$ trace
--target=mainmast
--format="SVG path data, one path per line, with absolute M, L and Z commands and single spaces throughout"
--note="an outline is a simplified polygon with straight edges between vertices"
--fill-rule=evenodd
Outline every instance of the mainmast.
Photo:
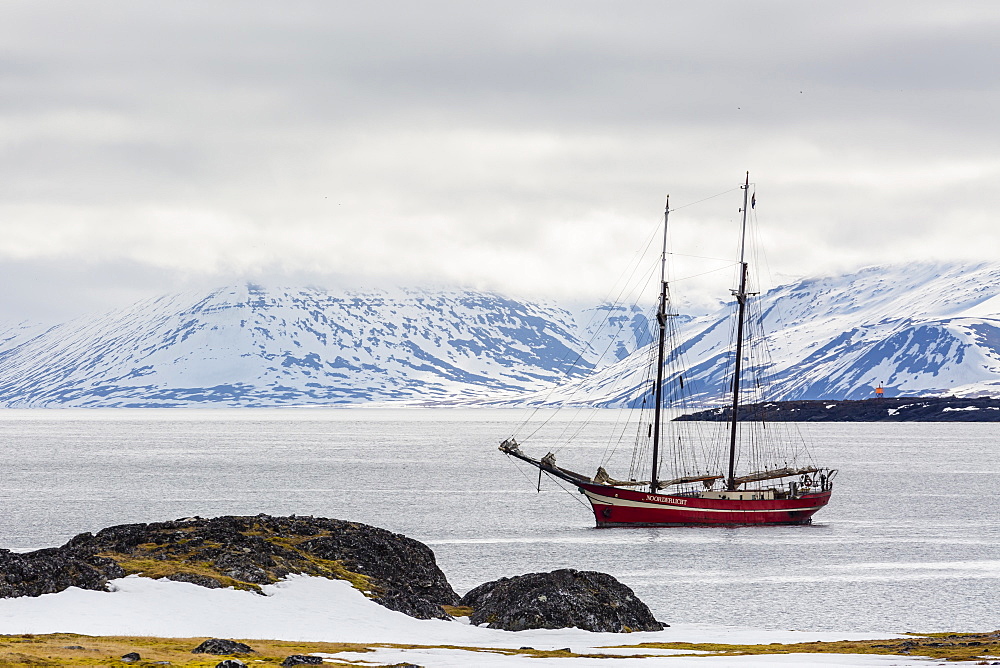
M 657 317 L 659 329 L 657 365 L 656 370 L 656 382 L 654 388 L 654 420 L 652 454 L 652 470 L 650 480 L 650 493 L 657 493 L 659 484 L 658 477 L 659 453 L 658 454 L 661 432 L 661 412 L 665 346 L 667 289 L 666 275 L 665 271 L 667 250 L 667 226 L 669 211 L 669 196 L 668 194 L 664 214 L 663 241 L 661 259 L 661 289 Z
M 742 210 L 742 226 L 740 246 L 740 274 L 739 289 L 732 291 L 738 302 L 736 342 L 734 370 L 732 385 L 733 392 L 732 401 L 730 444 L 727 485 L 727 489 L 731 491 L 736 490 L 735 465 L 741 373 L 746 303 L 747 297 L 746 286 L 748 267 L 745 257 L 747 210 L 749 194 L 749 172 L 747 172 L 746 181 L 742 188 L 744 192 L 744 198 Z

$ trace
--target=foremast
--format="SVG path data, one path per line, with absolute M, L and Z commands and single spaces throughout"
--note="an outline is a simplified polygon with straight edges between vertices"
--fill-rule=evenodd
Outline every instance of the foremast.
M 659 462 L 659 447 L 661 436 L 661 418 L 665 347 L 666 334 L 667 304 L 666 260 L 667 250 L 667 228 L 669 213 L 669 194 L 666 200 L 664 214 L 663 237 L 661 260 L 661 287 L 657 314 L 658 330 L 658 346 L 657 355 L 656 378 L 654 389 L 654 409 L 652 455 L 652 468 L 650 480 L 650 493 L 657 493 L 659 486 L 658 474 Z
M 749 194 L 749 172 L 747 172 L 745 184 L 741 186 L 744 191 L 740 248 L 739 273 L 740 271 L 739 288 L 732 291 L 738 303 L 737 314 L 737 325 L 734 368 L 732 384 L 732 403 L 729 458 L 728 463 L 727 490 L 732 491 L 736 490 L 738 483 L 735 476 L 736 453 L 741 372 L 743 353 L 744 331 L 746 316 L 746 304 L 748 295 L 746 290 L 748 267 L 745 256 L 747 219 Z

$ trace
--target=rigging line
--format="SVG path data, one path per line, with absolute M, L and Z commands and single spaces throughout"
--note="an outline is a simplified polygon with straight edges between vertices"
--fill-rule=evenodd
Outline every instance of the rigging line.
M 532 431 L 523 438 L 530 439 L 555 418 L 558 408 L 544 420 Z M 542 406 L 536 406 L 534 411 L 515 429 L 515 433 L 525 428 Z M 584 391 L 582 384 L 578 384 L 563 403 L 568 403 Z M 603 360 L 607 353 L 617 341 L 617 337 L 612 337 L 599 359 Z M 553 384 L 542 401 L 547 402 L 558 389 L 559 385 Z M 657 268 L 654 263 L 647 272 L 644 280 L 648 281 Z M 624 375 L 618 378 L 610 389 L 615 390 L 624 380 Z M 558 440 L 565 441 L 565 436 L 570 426 L 568 422 Z M 593 415 L 577 430 L 577 434 L 593 420 Z M 577 407 L 577 414 L 586 407 L 581 405 Z M 619 327 L 619 334 L 625 325 L 624 320 Z M 592 339 L 596 339 L 596 332 Z M 557 450 L 564 446 L 557 446 Z M 582 352 L 578 357 L 582 357 Z
M 690 207 L 730 193 L 741 189 L 745 186 L 741 185 L 708 197 L 683 205 L 671 208 L 668 210 L 671 212 Z
M 621 304 L 621 300 L 634 276 L 636 272 L 641 265 L 640 261 L 634 261 L 634 265 L 628 279 L 624 283 L 620 291 L 613 304 L 613 308 L 607 310 L 600 326 L 596 329 L 587 342 L 587 348 L 596 339 L 599 332 L 603 329 L 613 310 Z M 545 395 L 542 402 L 534 407 L 534 408 L 514 431 L 515 434 L 525 428 L 528 423 L 532 421 L 544 404 L 548 402 L 558 387 L 555 383 Z M 647 254 L 651 245 L 656 237 L 659 230 L 659 222 L 648 236 L 645 245 L 641 251 L 633 257 L 640 258 Z M 742 185 L 692 203 L 686 204 L 671 210 L 675 210 L 688 207 L 733 192 L 742 188 Z M 583 356 L 583 350 L 580 350 L 573 362 L 567 368 L 563 370 L 563 377 L 568 378 L 571 371 L 575 369 Z M 542 424 L 526 437 L 531 438 L 555 416 L 550 416 Z M 603 360 L 606 353 L 613 344 L 613 340 L 607 347 L 603 354 L 599 357 L 598 361 Z M 621 273 L 615 283 L 621 282 L 621 277 L 628 271 L 628 267 Z M 609 298 L 613 288 L 605 298 L 605 302 L 609 301 Z M 618 332 L 625 326 L 623 322 Z M 719 258 L 709 258 L 707 259 L 719 260 Z M 635 290 L 637 286 L 631 289 L 630 292 Z M 633 265 L 633 261 L 628 264 Z
M 548 404 L 554 393 L 560 389 L 559 379 L 553 381 L 548 390 L 542 399 L 519 425 L 514 430 L 515 435 L 528 425 L 542 408 L 552 408 Z M 558 406 L 553 413 L 539 424 L 534 430 L 523 438 L 530 439 L 552 420 L 559 409 Z M 578 353 L 576 358 L 569 367 L 569 370 L 573 370 L 583 356 L 583 348 Z M 570 394 L 567 400 L 560 403 L 566 404 L 568 400 L 573 398 L 580 388 L 579 387 Z M 563 379 L 572 380 L 569 376 L 568 370 L 563 370 Z M 596 339 L 596 332 L 592 335 L 591 340 Z M 589 340 L 585 346 L 589 348 Z M 603 355 L 597 360 L 603 359 Z M 584 407 L 580 406 L 578 411 Z
M 534 481 L 526 475 L 522 469 L 521 463 L 508 454 L 507 455 L 508 460 L 512 462 L 515 466 L 519 473 L 521 473 L 525 478 L 529 482 L 534 486 Z
M 644 376 L 640 385 L 642 402 L 639 409 L 639 415 L 636 425 L 636 437 L 629 468 L 629 479 L 639 479 L 641 473 L 639 468 L 644 468 L 644 464 L 649 445 L 649 436 L 643 435 L 649 431 L 643 429 L 644 424 L 651 429 L 654 412 L 648 401 L 652 396 L 648 388 L 653 382 L 654 375 L 653 364 L 655 357 L 655 351 L 650 344 L 647 353 L 647 362 L 644 366 Z
M 631 407 L 627 406 L 624 410 L 628 410 L 625 421 L 618 432 L 618 426 L 621 421 L 621 408 L 616 420 L 612 434 L 618 433 L 618 440 L 609 440 L 606 446 L 602 459 L 602 465 L 608 464 L 624 441 L 626 431 L 631 423 L 633 415 L 636 411 Z M 642 383 L 639 387 L 645 388 L 649 377 L 651 373 L 651 368 L 647 364 Z M 652 322 L 656 308 L 651 308 L 646 312 L 647 322 Z M 642 416 L 640 409 L 638 420 L 641 429 Z M 634 405 L 636 401 L 636 397 L 632 397 L 630 403 Z M 617 391 L 617 385 L 612 388 L 612 391 Z
M 680 330 L 672 319 L 669 324 L 669 334 L 671 341 L 671 365 L 673 369 L 671 407 L 683 413 L 687 410 L 689 390 L 685 388 L 682 379 L 687 370 L 686 359 L 683 350 L 679 350 Z M 680 423 L 676 423 L 671 420 L 668 424 L 668 430 L 671 435 L 678 466 L 692 466 L 692 472 L 700 470 L 697 449 L 692 447 L 689 452 L 683 439 L 688 435 L 688 431 L 682 427 Z M 688 471 L 678 472 L 674 477 L 688 474 Z
M 616 420 L 613 434 L 617 434 L 617 438 L 609 440 L 601 461 L 601 465 L 610 465 L 611 460 L 615 457 L 619 449 L 625 441 L 625 436 L 633 422 L 633 417 L 638 416 L 634 422 L 641 432 L 642 420 L 642 410 L 629 407 L 618 409 L 619 415 Z M 623 425 L 621 422 L 621 414 L 627 414 Z M 634 398 L 632 403 L 635 403 Z
M 616 311 L 625 305 L 626 300 L 629 306 L 635 306 L 637 302 L 630 298 L 639 289 L 640 284 L 633 285 L 630 289 L 626 283 L 613 303 L 606 298 L 601 302 L 601 306 L 609 304 L 609 308 L 602 309 L 605 313 L 600 324 L 595 328 L 586 343 L 587 348 L 594 350 L 592 345 L 605 330 L 606 325 Z M 625 326 L 624 320 L 612 335 L 611 340 L 598 357 L 598 362 L 603 360 L 608 351 L 617 340 L 617 336 Z M 629 278 L 629 282 L 633 278 L 640 265 L 637 264 Z M 594 320 L 593 316 L 587 327 L 593 327 Z M 650 279 L 646 279 L 641 284 L 645 284 Z M 627 291 L 628 299 L 624 299 Z
M 600 324 L 597 328 L 593 329 L 590 336 L 578 352 L 576 358 L 566 367 L 562 371 L 562 376 L 565 380 L 570 378 L 570 373 L 576 369 L 586 350 L 593 350 L 593 344 L 604 330 L 607 323 L 613 314 L 623 303 L 623 298 L 627 289 L 630 296 L 638 289 L 638 285 L 628 288 L 641 264 L 641 258 L 647 254 L 650 246 L 656 237 L 654 229 L 647 238 L 644 248 L 635 254 L 634 258 L 626 267 L 615 281 L 616 286 L 630 267 L 632 268 L 628 278 L 623 284 L 613 303 L 609 298 L 614 289 L 613 287 L 602 300 L 601 305 L 610 303 L 610 308 L 606 309 Z M 558 388 L 558 381 L 554 381 L 549 390 L 542 399 L 513 430 L 512 437 L 522 430 L 528 423 L 532 421 L 537 413 L 551 398 L 553 394 Z M 597 365 L 603 360 L 625 325 L 624 320 L 619 326 L 618 331 L 612 334 L 609 343 L 597 358 Z M 585 327 L 592 327 L 594 320 L 593 315 Z M 530 438 L 539 430 L 537 429 L 527 436 Z M 539 428 L 543 427 L 550 420 L 545 420 Z
M 642 420 L 641 409 L 635 411 L 636 397 L 632 396 L 624 408 L 620 408 L 616 418 L 612 436 L 617 435 L 617 439 L 608 439 L 602 459 L 602 465 L 609 463 L 612 457 L 617 453 L 618 447 L 622 445 L 626 432 L 632 423 L 632 418 L 638 415 L 637 419 L 640 424 Z M 655 308 L 650 308 L 645 314 L 648 323 L 652 323 Z M 651 370 L 647 367 L 644 374 L 643 383 L 638 387 L 645 387 L 645 381 Z M 618 392 L 617 384 L 611 391 Z M 622 415 L 626 416 L 622 425 Z M 636 386 L 630 383 L 631 388 Z
M 679 278 L 675 278 L 670 281 L 671 284 L 692 279 L 721 271 L 726 271 L 739 263 L 731 263 L 726 266 L 704 272 Z
M 558 445 L 553 446 L 553 452 L 558 452 L 563 448 L 573 443 L 580 435 L 591 423 L 595 416 L 595 408 L 583 405 L 579 405 L 575 415 L 571 420 L 567 420 L 562 432 L 556 442 Z M 578 420 L 577 418 L 584 409 L 590 411 L 584 420 Z M 567 434 L 575 422 L 580 424 L 567 438 Z
M 657 267 L 655 262 L 651 262 L 649 267 L 643 276 L 641 281 L 636 284 L 630 289 L 628 303 L 632 306 L 638 306 L 638 301 L 631 299 L 632 295 L 643 286 L 650 283 Z M 625 327 L 626 323 L 624 319 L 619 325 L 617 331 L 614 332 L 606 346 L 599 356 L 599 360 L 604 360 L 611 349 L 618 341 L 618 336 Z M 611 316 L 611 310 L 610 309 L 605 317 L 605 323 Z M 595 333 L 591 340 L 597 339 L 597 334 Z M 616 307 L 623 302 L 618 302 L 612 306 Z M 602 322 L 602 329 L 604 325 Z
M 674 252 L 668 252 L 667 255 L 675 255 L 681 257 L 693 258 L 698 259 L 703 259 L 724 262 L 728 263 L 732 263 L 732 258 L 720 258 L 705 256 L 685 254 Z
M 624 408 L 615 408 L 616 412 L 615 421 L 611 430 L 610 435 L 605 444 L 604 450 L 600 459 L 600 465 L 604 466 L 609 464 L 612 458 L 616 455 L 618 448 L 622 443 L 625 434 L 632 422 L 632 412 L 627 406 Z
M 576 358 L 563 373 L 563 377 L 569 379 L 569 370 L 575 369 L 582 358 L 584 349 L 593 349 L 592 343 L 596 341 L 605 326 L 613 311 L 618 307 L 617 303 L 607 310 L 601 325 L 594 330 L 589 340 L 585 343 L 584 348 L 579 351 Z M 515 428 L 515 434 L 524 428 L 547 403 L 559 388 L 558 381 L 554 381 L 539 404 L 535 406 L 528 416 Z M 625 326 L 624 320 L 619 326 L 617 331 L 612 333 L 609 341 L 605 348 L 598 356 L 598 364 L 603 361 L 611 347 L 617 342 L 617 338 Z M 531 438 L 555 416 L 551 415 L 525 438 Z M 579 385 L 570 395 L 569 399 L 573 398 L 581 389 Z M 591 373 L 597 370 L 595 365 L 595 369 L 591 369 Z
M 623 297 L 628 289 L 629 297 L 638 289 L 640 284 L 635 284 L 628 288 L 641 265 L 641 261 L 636 261 L 634 266 L 610 308 L 606 310 L 604 317 L 600 325 L 595 329 L 572 363 L 562 372 L 563 378 L 569 378 L 569 373 L 576 368 L 583 355 L 584 350 L 592 347 L 591 344 L 596 340 L 614 311 L 623 303 Z M 541 404 L 537 405 L 514 430 L 515 435 L 523 429 L 533 420 L 537 413 L 551 398 L 554 392 L 559 388 L 555 381 L 543 398 Z M 598 358 L 598 363 L 603 360 L 608 351 L 616 340 L 616 336 L 624 327 L 626 323 L 622 322 L 617 333 L 613 335 L 610 342 Z M 656 235 L 652 233 L 647 240 L 646 245 L 641 252 L 637 253 L 636 257 L 640 258 L 648 254 L 649 248 Z M 551 416 L 525 438 L 530 438 L 554 416 Z M 610 291 L 601 303 L 609 303 Z M 640 285 L 645 285 L 651 278 L 646 277 Z M 654 265 L 653 270 L 647 270 L 647 275 L 656 270 Z M 587 326 L 590 327 L 593 323 L 593 318 Z M 621 281 L 621 274 L 616 282 Z M 622 272 L 623 276 L 628 268 Z
M 756 210 L 752 208 L 752 229 L 758 241 L 755 245 L 756 251 L 760 258 L 758 264 L 763 266 L 771 285 L 775 283 L 765 245 L 759 243 L 760 231 L 760 225 Z M 798 446 L 797 450 L 801 450 L 810 464 L 814 461 L 801 427 L 798 423 L 793 422 L 791 428 L 784 426 L 787 432 L 794 431 L 795 439 Z M 780 335 L 787 339 L 788 334 L 785 325 L 784 315 L 777 300 L 775 300 L 770 307 L 774 309 L 776 322 L 781 323 Z M 768 389 L 770 390 L 774 381 L 773 377 L 778 372 L 774 370 L 768 380 Z M 792 451 L 788 453 L 797 459 L 797 452 Z
M 589 510 L 592 510 L 587 504 L 580 500 L 578 496 L 563 486 L 559 479 L 546 472 L 546 475 L 558 486 L 564 491 L 569 494 L 579 503 Z
M 552 480 L 565 492 L 571 495 L 577 502 L 584 503 L 559 483 L 559 480 L 547 472 L 546 475 Z M 516 468 L 534 487 L 535 482 L 525 474 L 519 462 L 507 455 L 508 459 L 514 462 Z M 586 504 L 582 504 L 586 507 Z
M 603 299 L 602 304 L 610 304 L 611 308 L 605 309 L 605 314 L 601 323 L 587 342 L 588 348 L 598 337 L 599 333 L 603 331 L 608 321 L 612 316 L 613 312 L 627 302 L 630 307 L 638 305 L 638 300 L 633 298 L 636 292 L 651 281 L 651 277 L 655 269 L 655 263 L 651 263 L 652 269 L 647 269 L 641 281 L 633 282 L 637 271 L 641 268 L 641 263 L 637 262 L 631 272 L 628 279 L 624 284 L 613 302 L 609 300 L 610 293 Z M 617 336 L 626 325 L 623 320 L 617 330 L 612 336 L 608 344 L 602 352 L 598 359 L 599 362 L 603 360 L 607 353 L 617 340 Z M 652 235 L 641 255 L 645 256 L 654 237 Z M 588 326 L 593 325 L 593 318 Z
M 621 304 L 623 294 L 624 294 L 642 263 L 641 259 L 647 255 L 653 242 L 657 237 L 658 227 L 657 225 L 648 236 L 644 245 L 641 250 L 636 252 L 633 259 L 629 264 L 630 266 L 634 263 L 628 278 L 624 283 L 614 302 L 615 305 Z M 629 267 L 626 267 L 613 285 L 604 299 L 605 303 L 609 301 L 610 296 L 614 290 L 614 286 L 618 284 Z M 630 292 L 636 289 L 633 285 Z
M 635 275 L 642 263 L 642 258 L 648 254 L 651 245 L 656 238 L 659 226 L 653 228 L 647 237 L 643 246 L 633 256 L 633 258 L 619 275 L 608 292 L 603 298 L 601 303 L 611 303 L 615 308 L 623 303 L 622 297 L 628 289 L 630 294 L 635 291 L 636 287 L 629 288 Z M 620 282 L 622 286 L 613 302 L 610 298 L 615 288 Z M 631 266 L 631 271 L 627 279 L 622 283 L 622 278 Z M 593 317 L 587 325 L 589 328 L 593 323 Z M 605 323 L 611 313 L 605 315 Z M 600 326 L 603 327 L 604 321 Z
M 565 380 L 570 378 L 570 373 L 576 369 L 586 350 L 593 350 L 592 345 L 604 329 L 613 312 L 622 305 L 622 297 L 633 278 L 641 263 L 636 261 L 628 278 L 610 308 L 604 309 L 605 313 L 600 325 L 592 331 L 590 336 L 578 352 L 576 358 L 566 367 L 562 371 L 562 376 Z M 546 404 L 558 388 L 558 382 L 556 379 L 542 399 L 527 415 L 514 430 L 514 436 L 524 428 Z M 607 352 L 624 326 L 624 321 L 619 327 L 619 331 L 612 335 L 611 341 L 597 359 L 598 364 L 603 360 Z M 655 236 L 651 234 L 647 241 L 646 246 L 636 257 L 640 258 L 646 254 L 651 243 Z M 610 303 L 610 292 L 601 301 L 601 305 Z M 616 285 L 628 269 L 627 266 L 616 280 Z M 593 315 L 586 327 L 592 327 L 594 320 Z M 630 289 L 629 295 L 636 290 L 636 285 Z M 528 437 L 533 436 L 539 429 L 535 429 Z M 541 426 L 545 425 L 549 420 L 545 420 Z
M 670 420 L 669 425 L 676 426 L 676 434 L 679 438 L 683 436 L 688 437 L 688 441 L 699 446 L 705 466 L 709 466 L 712 459 L 711 450 L 708 445 L 711 441 L 702 429 L 703 424 L 699 421 L 676 423 Z M 691 367 L 684 349 L 679 346 L 680 332 L 675 323 L 671 320 L 670 336 L 672 341 L 672 364 L 676 371 L 675 375 L 678 380 L 689 371 Z M 689 378 L 689 384 L 685 387 L 682 382 L 676 389 L 674 403 L 681 413 L 686 413 L 690 410 L 691 398 L 691 387 Z M 692 454 L 696 467 L 698 464 L 697 450 L 693 450 Z
M 636 439 L 634 443 L 632 462 L 630 466 L 630 477 L 635 469 L 635 452 L 642 442 L 640 441 L 643 425 L 646 420 L 646 388 L 650 382 L 652 366 L 647 363 L 640 383 L 634 386 L 641 388 L 639 396 L 632 396 L 627 405 L 619 410 L 619 414 L 615 426 L 617 439 L 610 439 L 605 448 L 601 461 L 602 465 L 609 465 L 626 439 L 626 435 L 634 423 L 636 432 Z M 621 413 L 625 413 L 625 422 L 621 424 Z M 649 346 L 650 354 L 653 346 Z
M 596 411 L 592 410 L 593 406 L 585 419 L 579 425 L 568 438 L 565 435 L 569 429 L 572 423 L 568 421 L 561 437 L 565 444 L 558 446 L 557 451 L 576 440 L 590 425 L 597 416 Z M 626 382 L 625 378 L 630 377 L 635 374 L 620 374 L 609 389 L 612 394 L 616 393 L 621 385 Z M 616 421 L 612 430 L 612 435 L 614 434 L 620 420 L 620 415 L 616 417 Z M 605 455 L 610 445 L 610 441 L 605 447 Z M 582 405 L 578 411 L 585 410 Z M 582 390 L 582 386 L 577 388 Z
M 733 393 L 735 380 L 733 374 L 735 367 L 735 342 L 737 326 L 737 317 L 736 312 L 732 311 L 727 318 L 729 326 L 728 342 L 723 349 L 724 353 L 723 361 L 723 382 L 720 388 L 723 397 L 721 405 L 725 405 L 727 395 Z M 724 443 L 731 435 L 731 431 L 739 428 L 726 421 L 717 422 L 720 442 Z M 719 456 L 725 458 L 724 450 Z
M 641 473 L 639 468 L 644 468 L 644 464 L 649 445 L 649 435 L 651 431 L 654 412 L 650 402 L 652 395 L 650 388 L 654 375 L 653 362 L 655 358 L 655 352 L 652 345 L 647 348 L 647 362 L 644 366 L 644 374 L 641 385 L 639 416 L 635 428 L 636 436 L 629 467 L 629 479 L 640 479 Z

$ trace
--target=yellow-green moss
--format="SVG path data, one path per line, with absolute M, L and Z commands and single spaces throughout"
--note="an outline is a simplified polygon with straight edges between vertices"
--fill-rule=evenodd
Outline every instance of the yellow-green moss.
M 260 594 L 261 590 L 260 585 L 235 579 L 222 573 L 208 562 L 164 559 L 137 558 L 115 553 L 104 553 L 99 556 L 109 557 L 118 563 L 128 575 L 136 574 L 153 579 L 159 579 L 183 573 L 206 577 L 216 581 L 223 587 L 232 587 L 236 589 L 254 591 Z
M 291 560 L 280 557 L 274 557 L 275 561 L 291 572 L 349 581 L 354 588 L 370 597 L 382 590 L 373 584 L 370 577 L 346 569 L 341 561 L 324 559 L 307 554 L 298 550 L 298 545 L 308 540 L 330 534 L 327 532 L 313 536 L 277 537 L 271 535 L 264 539 L 274 545 L 297 553 L 297 560 Z
M 939 633 L 922 636 L 913 635 L 907 639 L 816 642 L 796 643 L 772 643 L 768 645 L 741 645 L 714 643 L 645 643 L 638 645 L 624 645 L 616 647 L 687 650 L 714 655 L 748 655 L 801 653 L 834 654 L 869 654 L 923 656 L 932 658 L 959 661 L 975 660 L 984 656 L 994 656 L 1000 653 L 1000 639 L 993 634 L 967 634 Z M 973 646 L 967 643 L 980 643 Z
M 162 545 L 149 543 L 137 546 L 137 554 L 106 552 L 99 555 L 113 560 L 120 565 L 127 574 L 135 574 L 155 579 L 163 578 L 182 573 L 186 573 L 210 578 L 225 587 L 261 592 L 261 585 L 236 579 L 222 573 L 209 562 L 169 553 Z M 284 571 L 346 581 L 367 596 L 372 597 L 382 591 L 372 582 L 370 577 L 348 570 L 340 560 L 321 559 L 298 551 L 295 559 L 274 557 L 277 567 Z M 280 539 L 271 539 L 270 542 L 288 549 L 294 549 L 290 542 Z M 271 575 L 270 582 L 276 582 L 280 579 Z
M 260 584 L 239 580 L 223 573 L 208 560 L 199 556 L 207 549 L 224 550 L 225 546 L 219 542 L 189 537 L 189 533 L 195 532 L 199 527 L 193 525 L 181 527 L 175 530 L 185 532 L 185 537 L 174 541 L 148 542 L 137 545 L 127 553 L 107 552 L 100 555 L 114 560 L 128 573 L 156 579 L 172 577 L 181 574 L 190 574 L 211 579 L 225 587 L 261 592 Z M 312 535 L 275 535 L 274 531 L 261 522 L 251 522 L 247 531 L 240 531 L 242 535 L 259 537 L 292 556 L 271 555 L 275 565 L 264 569 L 268 583 L 276 583 L 286 573 L 308 575 L 346 581 L 369 598 L 376 598 L 383 590 L 370 577 L 347 569 L 341 561 L 320 558 L 309 554 L 298 547 L 304 542 L 332 535 L 330 530 L 322 530 Z
M 465 606 L 458 606 L 443 605 L 439 606 L 444 610 L 445 613 L 453 617 L 467 617 L 472 615 L 474 611 L 473 608 Z
M 378 593 L 382 590 L 373 584 L 370 577 L 346 569 L 340 560 L 329 560 L 303 555 L 304 559 L 316 570 L 312 572 L 303 570 L 302 572 L 312 575 L 318 575 L 334 579 L 346 580 L 354 587 L 369 597 Z
M 205 638 L 97 637 L 72 634 L 28 635 L 0 636 L 0 665 L 121 666 L 120 657 L 129 652 L 140 652 L 143 661 L 170 661 L 172 665 L 196 667 L 217 665 L 219 658 L 190 654 Z M 398 649 L 438 649 L 528 656 L 536 658 L 602 658 L 614 662 L 607 654 L 575 653 L 570 650 L 548 650 L 476 647 L 445 645 L 330 643 L 259 640 L 243 640 L 257 652 L 252 659 L 273 666 L 290 654 L 370 652 L 379 648 Z M 680 649 L 698 652 L 702 656 L 721 656 L 801 653 L 876 654 L 900 654 L 899 645 L 906 641 L 898 639 L 754 645 L 736 645 L 712 643 L 648 643 L 616 646 L 631 649 Z M 952 660 L 975 660 L 985 655 L 995 655 L 1000 648 L 998 639 L 985 634 L 935 634 L 911 640 L 919 644 L 910 646 L 910 655 Z M 324 665 L 357 665 L 353 662 L 327 660 Z M 927 647 L 926 643 L 944 640 L 941 648 Z M 652 654 L 629 654 L 631 658 L 663 656 Z M 977 646 L 959 645 L 967 642 L 982 642 Z M 67 646 L 83 646 L 83 650 L 69 650 Z
M 34 636 L 0 636 L 0 666 L 58 665 L 63 666 L 123 666 L 120 657 L 129 652 L 139 652 L 143 664 L 156 661 L 169 661 L 171 665 L 190 667 L 212 667 L 220 661 L 220 657 L 192 654 L 192 650 L 207 638 L 180 638 L 89 636 L 70 634 L 51 634 Z M 341 643 L 308 643 L 266 640 L 243 640 L 256 651 L 249 662 L 263 661 L 263 665 L 278 665 L 286 657 L 292 654 L 359 652 L 371 652 L 370 648 L 364 644 Z M 346 662 L 323 663 L 329 665 L 356 665 Z M 68 646 L 80 646 L 85 649 L 67 649 Z

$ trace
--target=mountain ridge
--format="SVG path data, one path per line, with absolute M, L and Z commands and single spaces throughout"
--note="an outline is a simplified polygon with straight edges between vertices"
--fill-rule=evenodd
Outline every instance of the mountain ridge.
M 577 325 L 572 314 L 552 304 L 517 300 L 493 293 L 455 290 L 345 291 L 335 293 L 318 288 L 277 289 L 248 284 L 205 292 L 193 291 L 148 299 L 118 310 L 42 328 L 23 325 L 0 335 L 0 399 L 9 407 L 79 406 L 158 407 L 199 404 L 237 406 L 330 405 L 409 400 L 433 400 L 519 392 L 592 371 L 600 362 L 600 355 L 581 338 L 585 333 L 602 339 L 601 327 L 589 332 Z M 618 308 L 609 313 L 625 324 L 643 315 L 634 309 Z
M 766 393 L 744 392 L 744 401 L 814 399 L 860 399 L 873 396 L 876 386 L 883 386 L 891 395 L 938 396 L 974 396 L 1000 394 L 1000 263 L 917 263 L 871 267 L 839 276 L 812 277 L 776 287 L 751 300 L 760 328 L 767 332 L 767 355 L 750 348 L 744 359 L 744 369 L 758 378 Z M 676 346 L 668 346 L 667 355 L 684 358 L 682 377 L 688 402 L 693 406 L 716 406 L 731 400 L 731 368 L 733 356 L 730 338 L 734 316 L 731 304 L 679 326 Z M 593 406 L 637 406 L 651 394 L 651 382 L 643 379 L 637 352 L 631 359 L 598 371 L 586 379 L 574 379 L 552 396 L 554 401 L 575 401 L 574 397 L 589 396 Z M 666 394 L 679 380 L 677 374 L 667 377 Z
M 207 291 L 192 291 L 148 299 L 123 308 L 47 326 L 19 323 L 0 330 L 0 403 L 8 407 L 318 406 L 369 405 L 501 406 L 538 405 L 638 406 L 649 399 L 652 383 L 645 370 L 653 350 L 650 314 L 638 305 L 602 305 L 571 310 L 550 302 L 522 300 L 486 291 L 415 289 L 357 291 L 267 287 L 250 283 Z M 983 396 L 1000 393 L 1000 263 L 917 263 L 871 267 L 843 275 L 813 277 L 780 285 L 752 300 L 762 328 L 769 332 L 770 361 L 751 346 L 745 365 L 773 389 L 767 400 L 862 399 L 881 384 L 890 396 Z M 729 387 L 731 307 L 725 305 L 714 313 L 674 319 L 678 339 L 671 352 L 684 358 L 683 375 L 667 377 L 667 384 L 683 382 L 692 407 L 719 405 Z

